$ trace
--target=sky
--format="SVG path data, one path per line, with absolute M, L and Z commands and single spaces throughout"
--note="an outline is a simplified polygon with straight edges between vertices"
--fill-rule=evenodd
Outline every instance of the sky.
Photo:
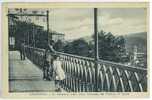
M 65 34 L 65 39 L 68 40 L 78 39 L 78 38 L 90 36 L 94 33 L 94 29 L 93 8 L 55 8 L 49 10 L 49 20 L 50 30 Z M 147 13 L 145 8 L 98 8 L 98 31 L 102 30 L 106 32 L 110 32 L 115 35 L 123 35 L 135 33 L 140 32 L 146 32 L 146 28 L 147 22 L 146 24 Z M 46 20 L 45 18 L 41 18 L 45 20 L 38 20 L 38 21 L 33 18 L 34 22 L 37 24 L 44 26 L 45 30 L 46 28 Z M 42 12 L 42 10 L 45 15 L 46 9 L 29 9 L 31 10 L 27 11 L 29 13 L 34 10 L 39 10 L 39 12 Z
M 98 31 L 103 30 L 107 32 L 110 32 L 115 35 L 122 35 L 140 32 L 145 32 L 146 30 L 146 9 L 142 8 L 100 8 L 98 10 Z M 66 9 L 56 8 L 57 9 L 52 9 L 51 8 L 49 17 L 50 23 L 50 27 L 51 29 L 65 34 L 65 39 L 75 39 L 83 37 L 92 35 L 93 33 L 93 22 L 94 24 L 93 15 L 93 9 L 91 8 L 75 8 L 71 9 L 67 8 Z

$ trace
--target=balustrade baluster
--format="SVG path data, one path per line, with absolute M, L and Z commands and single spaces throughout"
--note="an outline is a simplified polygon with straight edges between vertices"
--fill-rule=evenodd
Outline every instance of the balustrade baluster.
M 109 68 L 111 75 L 112 79 L 111 77 L 110 90 L 110 92 L 116 92 L 116 81 L 115 77 L 113 73 L 114 72 L 112 68 L 112 67 Z
M 122 77 L 122 75 L 119 69 L 117 67 L 116 70 L 118 74 L 119 80 L 117 86 L 117 91 L 120 92 L 125 92 L 125 90 L 123 82 L 121 75 Z
M 99 92 L 102 92 L 103 90 L 103 76 L 102 71 L 99 71 Z
M 132 92 L 143 91 L 147 91 L 147 74 L 146 69 L 138 68 L 127 66 L 120 64 L 107 61 L 100 61 L 99 59 L 98 64 L 99 67 L 98 72 L 99 74 L 97 75 L 98 79 L 98 90 L 101 92 L 106 92 L 110 91 L 111 92 Z M 60 59 L 62 63 L 62 67 L 64 70 L 67 78 L 60 83 L 61 87 L 65 89 L 66 91 L 79 92 L 91 92 L 95 91 L 95 75 L 94 60 L 90 58 L 77 56 L 63 53 L 58 52 L 59 55 L 60 53 Z M 35 48 L 27 46 L 23 46 L 25 47 L 25 51 L 26 57 L 41 68 L 44 66 L 44 60 L 45 62 L 44 56 L 45 50 L 43 49 Z M 50 55 L 54 55 L 52 54 L 50 53 Z
M 133 92 L 133 89 L 132 84 L 130 78 L 130 76 L 127 70 L 125 70 L 125 74 L 127 78 L 127 83 L 128 83 L 126 87 L 127 89 L 126 88 L 127 92 Z

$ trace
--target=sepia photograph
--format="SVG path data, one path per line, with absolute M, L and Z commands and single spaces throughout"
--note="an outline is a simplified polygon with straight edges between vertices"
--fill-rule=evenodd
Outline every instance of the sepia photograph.
M 68 93 L 106 93 L 110 92 L 119 93 L 146 93 L 149 91 L 148 87 L 148 54 L 147 50 L 148 46 L 148 24 L 147 20 L 148 12 L 148 6 L 122 6 L 124 7 L 110 6 L 103 7 L 102 6 L 89 6 L 85 7 L 81 6 L 67 7 L 68 6 L 62 7 L 32 7 L 6 6 L 5 18 L 7 18 L 8 44 L 8 93 Z

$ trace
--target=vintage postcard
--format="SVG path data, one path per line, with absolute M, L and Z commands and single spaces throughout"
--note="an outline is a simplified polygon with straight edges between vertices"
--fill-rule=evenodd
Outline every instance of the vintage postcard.
M 98 97 L 149 97 L 149 37 L 149 2 L 137 2 L 131 3 L 127 2 L 119 3 L 120 2 L 114 3 L 107 3 L 2 3 L 2 22 L 3 44 L 3 82 L 2 92 L 3 97 L 19 98 L 34 97 Z

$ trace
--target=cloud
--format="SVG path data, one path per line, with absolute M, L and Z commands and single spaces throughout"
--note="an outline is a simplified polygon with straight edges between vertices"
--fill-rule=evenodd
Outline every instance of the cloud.
M 102 9 L 98 9 L 98 31 L 102 30 L 113 33 L 115 35 L 120 35 L 132 33 L 147 31 L 146 30 L 147 25 L 146 20 L 146 9 L 140 8 L 100 8 Z M 93 10 L 92 8 L 86 9 L 88 8 L 67 8 L 65 9 L 58 8 L 54 9 L 51 9 L 49 17 L 50 22 L 50 29 L 60 32 L 65 34 L 65 39 L 75 39 L 86 36 L 89 36 L 93 34 L 94 27 L 93 23 L 94 23 L 93 14 Z
M 121 18 L 114 18 L 116 19 L 111 19 L 109 22 L 109 24 L 113 25 L 122 24 L 124 20 Z
M 98 8 L 98 31 L 103 30 L 107 32 L 110 32 L 115 35 L 120 35 L 133 33 L 146 31 L 147 27 L 146 19 L 147 15 L 147 12 L 145 8 Z M 93 22 L 94 24 L 93 12 L 93 8 L 53 8 L 55 9 L 50 9 L 49 18 L 50 29 L 65 34 L 65 39 L 76 39 L 85 36 L 89 36 L 93 34 L 94 27 Z M 44 26 L 46 30 L 46 21 L 40 20 L 42 21 L 35 21 L 35 23 Z M 45 9 L 36 9 L 39 10 L 41 13 L 41 11 L 45 11 Z M 27 9 L 30 10 L 34 10 L 32 9 Z
M 98 22 L 99 24 L 98 23 L 99 27 L 99 30 L 101 30 L 101 29 L 107 32 L 111 32 L 115 35 L 120 35 L 133 33 L 146 31 L 146 11 L 142 9 L 138 8 L 137 10 L 137 8 L 133 9 L 134 8 L 130 9 L 131 8 L 125 9 L 119 9 L 115 8 L 117 9 L 102 9 L 102 13 L 101 11 L 99 12 L 100 14 Z
M 52 16 L 50 20 L 51 26 L 52 29 L 65 34 L 65 37 L 66 39 L 77 38 L 84 36 L 86 36 L 86 34 L 90 34 L 91 31 L 92 33 L 92 23 L 93 25 L 92 12 L 91 14 L 90 9 L 83 9 L 80 8 L 76 9 L 54 9 L 56 10 L 52 11 L 52 15 L 49 16 Z

